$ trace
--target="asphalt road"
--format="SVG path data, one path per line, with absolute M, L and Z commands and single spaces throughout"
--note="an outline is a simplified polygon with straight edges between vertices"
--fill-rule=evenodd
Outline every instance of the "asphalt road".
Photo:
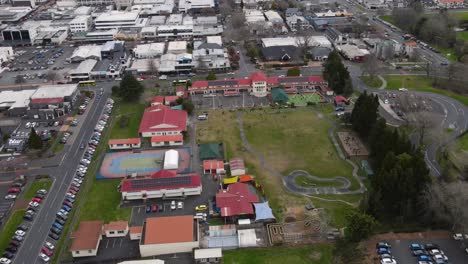
M 17 254 L 14 263 L 23 264 L 43 263 L 38 257 L 41 247 L 48 238 L 49 229 L 54 221 L 56 212 L 61 208 L 63 200 L 71 182 L 84 150 L 78 149 L 82 141 L 87 141 L 91 135 L 97 122 L 100 117 L 107 99 L 110 96 L 112 83 L 98 83 L 97 88 L 104 87 L 104 95 L 99 99 L 96 97 L 94 102 L 90 108 L 87 116 L 83 123 L 81 130 L 71 145 L 64 150 L 59 166 L 50 170 L 50 177 L 56 178 L 45 201 L 41 205 L 41 209 L 35 218 L 31 228 Z M 28 172 L 33 173 L 34 171 Z

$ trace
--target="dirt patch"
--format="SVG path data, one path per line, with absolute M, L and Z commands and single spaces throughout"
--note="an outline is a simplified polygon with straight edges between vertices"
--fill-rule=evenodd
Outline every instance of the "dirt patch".
M 310 259 L 313 260 L 319 260 L 322 256 L 323 255 L 319 252 L 312 252 L 309 256 Z
M 338 136 L 340 140 L 342 146 L 349 157 L 354 156 L 368 156 L 369 154 L 368 150 L 366 148 L 358 136 L 351 132 L 337 132 Z
M 25 209 L 28 207 L 29 201 L 27 201 L 23 199 L 17 199 L 12 209 L 14 211 L 18 210 Z

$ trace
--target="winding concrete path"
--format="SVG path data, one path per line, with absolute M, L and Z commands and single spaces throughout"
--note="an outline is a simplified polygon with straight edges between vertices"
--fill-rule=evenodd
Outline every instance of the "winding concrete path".
M 336 128 L 336 124 L 334 121 L 324 118 L 319 111 L 311 110 L 318 115 L 321 115 L 320 118 L 332 124 L 328 131 L 329 136 L 338 153 L 339 157 L 349 163 L 353 168 L 352 174 L 358 182 L 360 186 L 358 190 L 350 190 L 351 182 L 346 178 L 342 176 L 338 176 L 331 178 L 323 178 L 312 175 L 308 172 L 303 170 L 297 170 L 293 171 L 287 175 L 283 175 L 279 172 L 273 169 L 266 164 L 264 156 L 253 148 L 248 142 L 244 130 L 242 117 L 243 113 L 238 111 L 237 116 L 237 121 L 238 121 L 241 139 L 243 146 L 253 155 L 258 159 L 261 167 L 270 173 L 281 178 L 284 186 L 288 192 L 305 195 L 314 194 L 336 194 L 340 195 L 347 194 L 357 194 L 364 193 L 366 189 L 361 179 L 357 173 L 359 168 L 350 160 L 346 159 L 334 135 L 334 132 Z M 295 178 L 301 175 L 304 175 L 316 181 L 325 182 L 338 182 L 343 185 L 340 187 L 304 187 L 299 185 L 295 182 Z M 292 110 L 288 110 L 289 113 Z

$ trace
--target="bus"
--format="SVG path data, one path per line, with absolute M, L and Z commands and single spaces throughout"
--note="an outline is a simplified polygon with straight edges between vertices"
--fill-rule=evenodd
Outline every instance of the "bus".
M 80 81 L 79 84 L 80 88 L 81 87 L 96 86 L 96 81 L 92 80 L 87 80 L 89 81 Z
M 171 83 L 173 83 L 173 86 L 182 85 L 186 85 L 188 81 L 189 80 L 180 79 L 182 80 L 175 80 Z

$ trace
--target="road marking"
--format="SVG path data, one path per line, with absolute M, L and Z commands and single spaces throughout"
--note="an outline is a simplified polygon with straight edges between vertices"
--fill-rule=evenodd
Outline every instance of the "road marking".
M 121 238 L 120 242 L 119 247 L 122 247 L 123 238 L 122 240 Z
M 107 249 L 108 248 L 109 240 L 108 241 L 107 239 L 105 248 Z
M 68 152 L 64 154 L 59 165 L 60 166 L 61 166 L 65 158 L 68 153 Z
M 115 247 L 115 239 L 113 239 L 112 249 L 113 248 Z

